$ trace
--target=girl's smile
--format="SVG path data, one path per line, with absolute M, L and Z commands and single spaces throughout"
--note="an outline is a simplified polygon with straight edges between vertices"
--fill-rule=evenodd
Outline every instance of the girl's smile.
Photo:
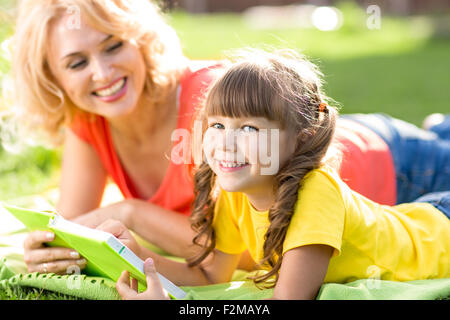
M 225 161 L 216 160 L 221 171 L 227 173 L 235 172 L 239 171 L 244 168 L 249 167 L 249 163 L 241 163 L 237 162 Z
M 232 192 L 244 192 L 249 193 L 264 190 L 272 190 L 273 182 L 273 176 L 277 173 L 280 166 L 284 164 L 293 150 L 288 138 L 286 130 L 282 129 L 279 123 L 262 117 L 254 118 L 214 116 L 208 116 L 208 128 L 204 136 L 203 147 L 209 165 L 216 175 L 218 183 L 224 190 Z M 263 171 L 269 167 L 276 168 L 268 174 Z

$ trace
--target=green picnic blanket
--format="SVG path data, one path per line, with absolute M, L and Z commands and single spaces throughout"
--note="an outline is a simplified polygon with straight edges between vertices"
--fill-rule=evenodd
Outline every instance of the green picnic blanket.
M 27 273 L 23 259 L 23 249 L 22 244 L 26 234 L 26 230 L 6 213 L 0 211 L 0 298 L 8 298 L 8 292 L 15 288 L 35 288 L 63 294 L 71 297 L 96 300 L 109 300 L 120 299 L 115 287 L 115 283 L 109 279 L 76 274 L 63 276 L 51 274 Z M 450 298 L 450 279 L 422 280 L 403 282 L 369 279 L 364 279 L 344 284 L 331 283 L 323 284 L 317 297 L 320 300 L 333 300 L 350 299 L 354 300 L 367 299 L 401 300 L 414 299 L 435 299 Z M 186 300 L 255 300 L 272 297 L 273 289 L 258 289 L 251 280 L 247 280 L 248 273 L 238 270 L 233 276 L 232 282 L 222 284 L 194 287 L 182 287 L 187 293 Z
M 421 280 L 405 282 L 397 282 L 382 280 L 364 279 L 345 284 L 330 283 L 322 285 L 317 300 L 397 300 L 422 299 L 426 300 L 450 298 L 450 279 Z M 63 275 L 31 273 L 27 274 L 16 274 L 7 267 L 4 258 L 0 263 L 0 290 L 8 290 L 15 286 L 30 287 L 52 291 L 79 298 L 98 300 L 115 300 L 120 298 L 115 289 L 115 283 L 109 279 L 97 277 L 91 277 L 84 275 Z M 271 297 L 273 290 L 269 289 L 260 290 L 249 279 L 221 284 L 195 287 L 181 287 L 188 293 L 184 300 L 258 300 Z

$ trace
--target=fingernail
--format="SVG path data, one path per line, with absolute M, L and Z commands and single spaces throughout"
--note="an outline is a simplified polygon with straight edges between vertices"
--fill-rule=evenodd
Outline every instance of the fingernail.
M 71 251 L 70 253 L 70 257 L 76 259 L 80 257 L 79 253 L 76 251 Z
M 154 262 L 152 258 L 148 258 L 145 260 L 145 264 L 146 263 L 151 266 L 155 265 L 154 264 Z
M 86 259 L 82 258 L 84 259 L 80 259 L 75 262 L 79 265 L 82 265 L 86 263 Z
M 53 240 L 54 238 L 54 233 L 48 232 L 46 234 L 46 238 L 49 240 Z

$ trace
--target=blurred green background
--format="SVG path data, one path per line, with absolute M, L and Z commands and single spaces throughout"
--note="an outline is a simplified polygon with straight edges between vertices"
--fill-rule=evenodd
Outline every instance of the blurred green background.
M 319 66 L 325 75 L 325 89 L 327 94 L 339 103 L 342 113 L 369 112 L 383 112 L 419 125 L 427 114 L 438 112 L 450 113 L 450 41 L 448 25 L 442 26 L 442 21 L 450 21 L 449 17 L 442 14 L 436 15 L 394 16 L 382 15 L 381 29 L 369 30 L 366 25 L 367 13 L 351 1 L 342 1 L 337 6 L 343 13 L 344 23 L 339 30 L 325 32 L 314 29 L 292 28 L 255 29 L 248 25 L 242 15 L 233 13 L 191 14 L 178 10 L 167 13 L 167 20 L 175 28 L 181 39 L 185 53 L 191 59 L 223 59 L 225 51 L 246 46 L 263 47 L 268 46 L 297 48 Z M 18 153 L 11 153 L 0 147 L 0 200 L 41 192 L 57 186 L 62 150 L 50 150 L 43 147 L 30 146 Z M 0 44 L 13 34 L 14 24 L 10 16 L 15 4 L 15 0 L 0 0 Z M 10 63 L 4 51 L 0 56 L 0 79 L 9 72 Z M 0 111 L 8 106 L 0 105 Z

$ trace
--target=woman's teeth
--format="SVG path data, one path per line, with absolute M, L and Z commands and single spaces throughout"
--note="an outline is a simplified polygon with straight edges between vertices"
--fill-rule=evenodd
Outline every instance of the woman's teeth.
M 95 91 L 94 94 L 101 97 L 106 97 L 111 96 L 115 94 L 121 90 L 125 84 L 125 78 L 123 78 L 120 80 L 115 84 L 109 88 L 101 90 Z
M 246 165 L 248 163 L 242 163 L 226 162 L 219 162 L 219 163 L 222 167 L 229 168 L 241 167 Z

